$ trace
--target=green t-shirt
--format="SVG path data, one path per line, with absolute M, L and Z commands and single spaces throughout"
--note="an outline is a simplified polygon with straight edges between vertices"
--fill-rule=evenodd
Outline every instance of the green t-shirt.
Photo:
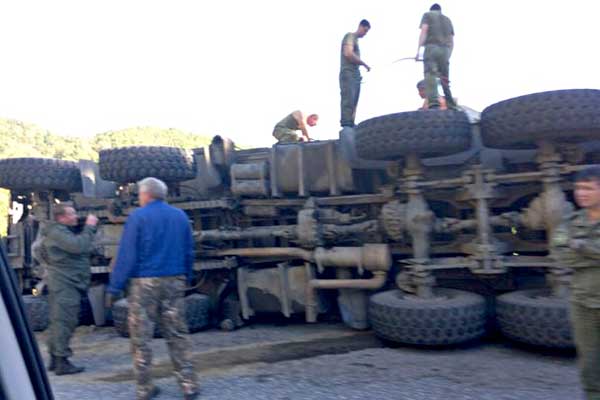
M 421 26 L 426 23 L 428 26 L 428 31 L 425 45 L 438 45 L 449 46 L 450 41 L 450 37 L 454 35 L 454 31 L 452 23 L 450 19 L 438 11 L 431 11 L 424 14 L 421 21 Z
M 360 57 L 360 50 L 358 44 L 358 39 L 355 34 L 351 32 L 346 34 L 343 39 L 341 45 L 341 65 L 340 72 L 346 71 L 359 72 L 359 65 L 353 63 L 347 60 L 343 53 L 344 46 L 348 44 L 352 45 L 355 54 Z
M 293 113 L 290 113 L 275 126 L 275 129 L 280 128 L 288 129 L 293 130 L 299 130 L 300 128 L 298 122 L 294 117 Z

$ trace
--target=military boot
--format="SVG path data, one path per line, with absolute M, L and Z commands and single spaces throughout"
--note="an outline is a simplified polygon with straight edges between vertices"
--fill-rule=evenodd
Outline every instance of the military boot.
M 56 358 L 54 355 L 50 354 L 50 357 L 48 369 L 50 371 L 54 371 L 56 367 Z
M 143 395 L 140 395 L 138 392 L 137 400 L 149 400 L 153 399 L 159 395 L 160 393 L 160 389 L 156 386 L 154 386 L 149 392 Z
M 195 392 L 184 394 L 184 400 L 194 400 L 199 398 L 200 394 L 200 392 L 199 391 L 195 391 Z
M 69 361 L 67 357 L 55 357 L 55 374 L 61 376 L 59 375 L 64 375 L 75 374 L 83 372 L 86 369 L 83 367 L 78 367 L 74 365 Z

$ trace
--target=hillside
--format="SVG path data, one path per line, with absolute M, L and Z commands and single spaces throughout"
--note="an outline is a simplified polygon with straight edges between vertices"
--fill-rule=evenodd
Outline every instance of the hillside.
M 50 157 L 70 160 L 89 159 L 97 160 L 99 150 L 114 147 L 140 145 L 159 145 L 189 148 L 201 147 L 210 143 L 211 137 L 195 134 L 172 128 L 166 129 L 154 127 L 137 127 L 101 133 L 90 138 L 70 137 L 57 135 L 35 125 L 8 119 L 0 119 L 0 158 L 23 157 Z M 0 189 L 0 234 L 6 231 L 9 203 L 8 191 Z

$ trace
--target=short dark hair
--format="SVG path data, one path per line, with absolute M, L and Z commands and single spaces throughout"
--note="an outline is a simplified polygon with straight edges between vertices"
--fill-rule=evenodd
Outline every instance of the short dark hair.
M 424 80 L 422 80 L 418 82 L 416 87 L 418 88 L 416 89 L 426 88 L 426 81 Z
M 52 213 L 54 220 L 56 221 L 61 217 L 67 214 L 67 209 L 72 208 L 74 207 L 70 204 L 66 203 L 61 203 L 53 206 Z
M 360 21 L 359 26 L 362 26 L 370 29 L 371 27 L 371 25 L 369 21 L 365 19 L 364 19 Z
M 441 11 L 441 6 L 437 3 L 435 3 L 430 7 L 430 11 Z
M 575 182 L 588 182 L 592 181 L 600 183 L 600 165 L 595 165 L 586 168 L 578 172 L 575 177 Z

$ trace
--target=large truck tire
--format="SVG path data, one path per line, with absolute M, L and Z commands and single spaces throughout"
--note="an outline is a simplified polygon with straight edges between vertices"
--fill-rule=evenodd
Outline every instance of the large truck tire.
M 70 161 L 61 160 L 49 158 L 9 158 L 0 160 L 0 187 L 11 190 L 24 190 L 28 191 L 47 190 L 58 190 L 70 192 L 76 192 L 81 191 L 82 185 L 81 176 L 77 163 Z
M 559 142 L 576 142 L 600 139 L 600 118 L 597 113 L 600 106 L 600 90 L 583 89 L 544 92 L 532 94 L 506 100 L 487 107 L 481 114 L 481 124 L 483 144 L 489 147 L 503 149 L 534 149 L 540 140 Z
M 398 113 L 381 116 L 367 120 L 358 125 L 356 139 L 356 149 L 359 157 L 369 160 L 396 160 L 411 154 L 415 154 L 423 158 L 452 155 L 470 149 L 472 136 L 470 123 L 466 114 L 460 111 L 438 110 L 429 110 Z
M 542 347 L 567 349 L 575 347 L 569 318 L 569 301 L 565 299 L 552 296 L 549 289 L 534 289 L 517 291 L 504 294 L 497 298 L 496 307 L 497 322 L 501 332 L 508 338 L 519 342 Z
M 32 330 L 35 331 L 44 331 L 49 326 L 49 305 L 47 296 L 40 296 L 26 295 L 22 297 L 24 305 L 26 317 Z
M 100 174 L 103 179 L 120 183 L 132 183 L 148 177 L 154 177 L 169 182 L 178 182 L 193 179 L 196 175 L 196 166 L 192 151 L 173 147 L 151 146 L 135 146 L 101 150 L 99 154 L 99 164 Z
M 424 346 L 440 346 L 453 345 L 471 341 L 479 338 L 485 334 L 486 321 L 487 317 L 485 299 L 479 294 L 451 289 L 435 288 L 435 299 L 421 299 L 397 289 L 383 292 L 373 295 L 370 300 L 369 314 L 372 327 L 377 336 L 387 341 L 405 344 Z
M 184 298 L 185 302 L 184 319 L 189 333 L 197 332 L 207 327 L 210 323 L 209 312 L 211 306 L 210 297 L 200 294 L 193 294 Z M 114 303 L 112 310 L 112 315 L 115 329 L 122 337 L 129 337 L 129 332 L 127 320 L 129 306 L 128 305 L 127 299 L 122 299 Z M 155 324 L 154 337 L 158 338 L 162 337 L 159 323 Z

